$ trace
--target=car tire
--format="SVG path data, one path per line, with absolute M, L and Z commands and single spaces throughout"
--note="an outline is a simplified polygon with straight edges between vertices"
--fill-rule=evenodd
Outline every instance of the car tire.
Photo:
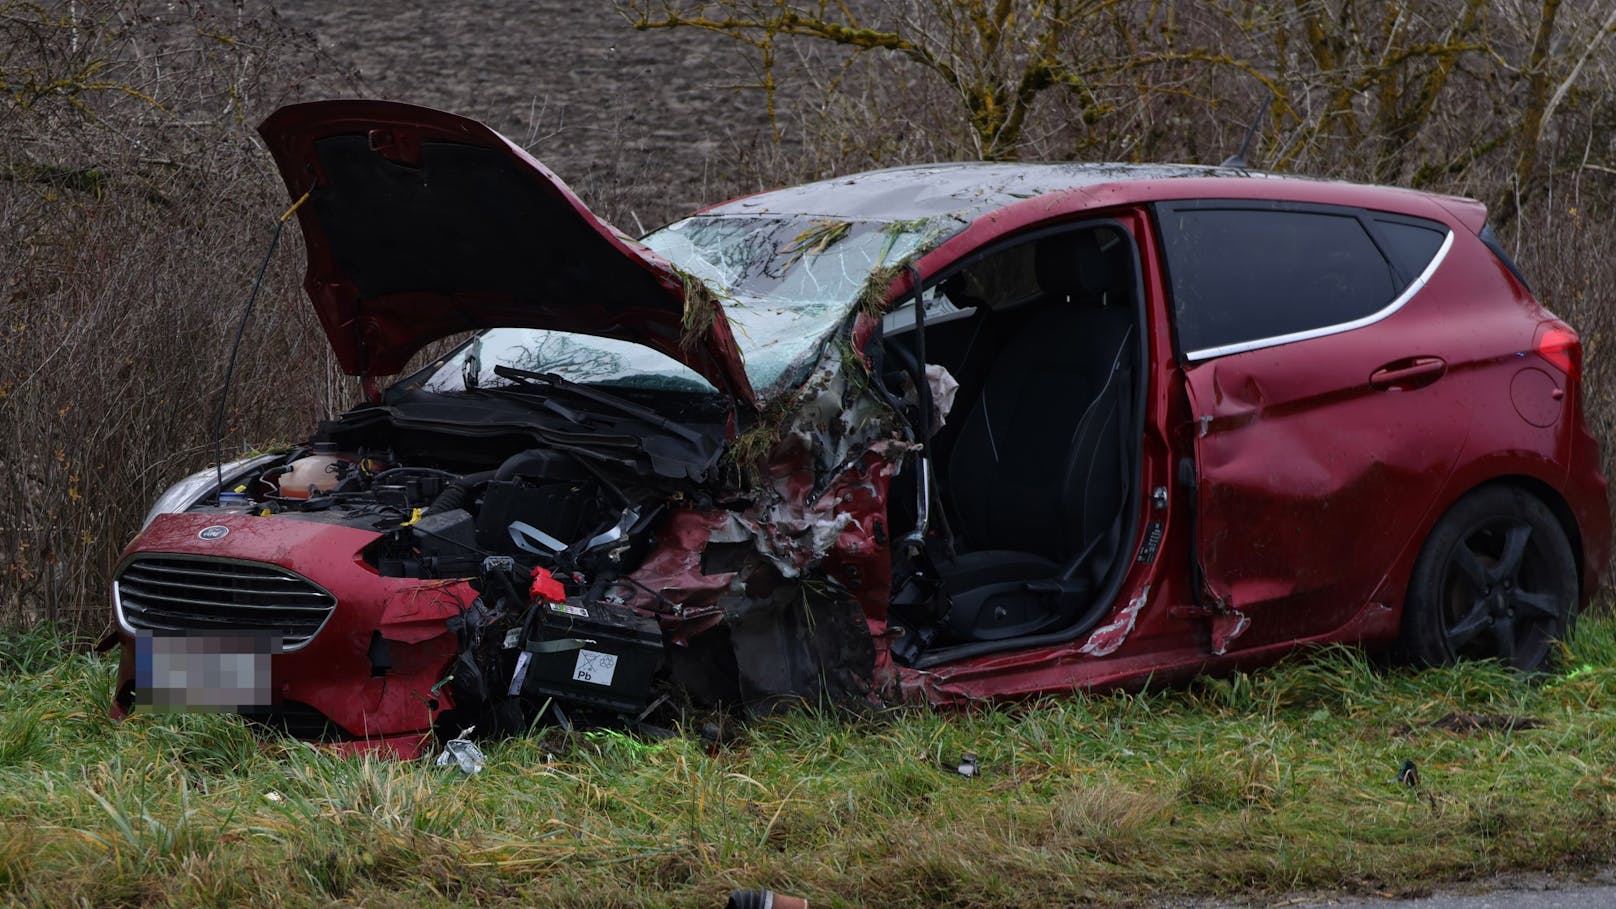
M 1572 549 L 1557 519 L 1542 501 L 1522 489 L 1496 485 L 1473 492 L 1448 509 L 1428 537 L 1415 564 L 1404 606 L 1400 650 L 1411 663 L 1423 666 L 1447 665 L 1464 658 L 1497 659 L 1521 672 L 1532 673 L 1552 666 L 1559 641 L 1570 634 L 1579 592 Z

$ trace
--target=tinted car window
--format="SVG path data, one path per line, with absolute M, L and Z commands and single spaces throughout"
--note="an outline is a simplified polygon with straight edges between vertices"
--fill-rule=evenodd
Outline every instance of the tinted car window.
M 1437 225 L 1430 225 L 1400 220 L 1376 219 L 1376 228 L 1382 241 L 1383 248 L 1400 273 L 1400 284 L 1404 286 L 1416 279 L 1436 256 L 1446 238 L 1446 230 Z
M 1530 292 L 1531 286 L 1516 264 L 1498 239 L 1490 224 L 1486 224 L 1478 236 L 1482 242 L 1499 260 L 1521 284 Z
M 1395 297 L 1399 287 L 1391 268 L 1356 215 L 1249 208 L 1211 208 L 1183 206 L 1163 209 L 1162 229 L 1180 344 L 1185 351 L 1192 353 L 1354 321 L 1382 309 Z

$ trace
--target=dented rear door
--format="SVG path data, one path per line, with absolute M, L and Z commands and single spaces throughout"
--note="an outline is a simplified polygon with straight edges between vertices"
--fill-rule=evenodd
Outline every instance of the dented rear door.
M 1235 218 L 1200 222 L 1170 208 L 1159 213 L 1171 277 L 1183 384 L 1193 420 L 1187 431 L 1196 481 L 1196 552 L 1203 604 L 1213 615 L 1213 651 L 1232 651 L 1332 632 L 1370 606 L 1404 548 L 1415 544 L 1468 433 L 1469 409 L 1449 399 L 1458 386 L 1444 381 L 1443 330 L 1406 303 L 1419 291 L 1388 262 L 1389 278 L 1383 282 L 1374 260 L 1342 266 L 1336 259 L 1377 254 L 1372 241 L 1352 253 L 1360 235 L 1373 235 L 1373 216 L 1323 210 L 1322 237 L 1293 239 L 1311 250 L 1310 260 L 1272 262 L 1289 254 L 1285 232 L 1313 229 L 1304 222 L 1263 223 L 1255 206 Z M 1265 294 L 1278 306 L 1295 306 L 1322 320 L 1350 314 L 1338 300 L 1318 299 L 1356 281 L 1373 318 L 1297 331 L 1298 324 L 1236 328 L 1241 294 Z M 1239 241 L 1232 237 L 1247 227 L 1256 235 Z M 1199 315 L 1212 324 L 1190 325 Z

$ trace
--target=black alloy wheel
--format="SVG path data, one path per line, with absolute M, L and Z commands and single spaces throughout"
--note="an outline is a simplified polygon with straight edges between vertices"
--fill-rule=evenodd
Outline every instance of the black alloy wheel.
M 1412 576 L 1404 612 L 1401 644 L 1406 655 L 1419 665 L 1445 665 L 1460 659 L 1495 659 L 1528 674 L 1552 664 L 1558 642 L 1571 630 L 1578 593 L 1576 566 L 1570 546 L 1557 519 L 1541 501 L 1523 490 L 1495 485 L 1478 491 L 1457 502 L 1440 520 L 1425 543 Z

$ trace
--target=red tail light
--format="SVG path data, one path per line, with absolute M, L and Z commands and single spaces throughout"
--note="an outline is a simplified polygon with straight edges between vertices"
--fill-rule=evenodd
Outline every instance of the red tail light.
M 1534 352 L 1567 375 L 1571 379 L 1580 378 L 1582 348 L 1579 336 L 1568 326 L 1557 320 L 1549 320 L 1538 325 L 1534 341 Z

